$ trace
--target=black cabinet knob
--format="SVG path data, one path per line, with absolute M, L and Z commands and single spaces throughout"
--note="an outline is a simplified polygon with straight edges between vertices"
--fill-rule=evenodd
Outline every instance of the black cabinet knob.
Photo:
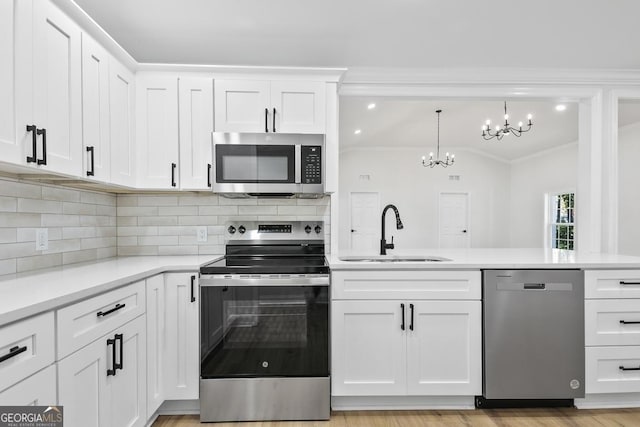
M 240 226 L 239 226 L 238 230 L 240 234 L 244 234 L 246 230 L 246 228 L 242 225 Z
M 230 234 L 234 234 L 236 232 L 236 228 L 233 226 L 229 226 L 227 230 Z
M 318 234 L 322 231 L 322 227 L 318 225 L 316 225 L 314 229 L 316 234 Z
M 312 229 L 308 224 L 304 229 L 307 234 L 309 234 L 311 231 Z

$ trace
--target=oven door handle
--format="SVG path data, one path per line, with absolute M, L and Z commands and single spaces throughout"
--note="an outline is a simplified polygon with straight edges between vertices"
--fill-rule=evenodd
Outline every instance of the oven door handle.
M 293 277 L 289 278 L 264 276 L 262 277 L 245 277 L 216 275 L 201 275 L 199 282 L 200 286 L 203 287 L 254 286 L 328 286 L 330 281 L 329 276 L 307 277 Z

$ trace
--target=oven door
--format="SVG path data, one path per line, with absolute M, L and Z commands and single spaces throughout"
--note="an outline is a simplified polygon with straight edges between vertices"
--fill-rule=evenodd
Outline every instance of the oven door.
M 201 282 L 201 378 L 310 377 L 325 377 L 329 375 L 329 346 L 328 277 L 311 281 L 300 279 L 236 279 L 224 278 L 208 280 L 204 275 Z

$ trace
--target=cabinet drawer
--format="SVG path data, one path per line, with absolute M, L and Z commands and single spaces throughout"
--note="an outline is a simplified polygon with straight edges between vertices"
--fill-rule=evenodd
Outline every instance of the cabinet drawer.
M 141 281 L 80 302 L 58 310 L 58 360 L 73 352 L 145 312 L 145 293 L 144 288 L 145 282 Z
M 54 363 L 54 315 L 52 311 L 23 320 L 0 328 L 0 359 L 4 359 L 0 364 L 0 390 L 3 390 L 50 364 Z
M 57 402 L 56 391 L 56 365 L 51 365 L 45 369 L 25 379 L 0 393 L 0 406 L 55 406 Z
M 587 347 L 585 355 L 585 366 L 586 370 L 585 377 L 585 391 L 587 394 L 600 393 L 611 393 L 640 392 L 640 346 L 628 346 L 624 347 Z
M 640 270 L 587 270 L 585 273 L 585 299 L 600 298 L 640 298 Z
M 640 299 L 613 299 L 609 300 L 585 300 L 585 345 L 589 346 L 604 345 L 640 345 Z
M 416 299 L 479 300 L 481 296 L 481 271 L 426 271 L 378 270 L 376 271 L 338 271 L 332 273 L 332 299 Z

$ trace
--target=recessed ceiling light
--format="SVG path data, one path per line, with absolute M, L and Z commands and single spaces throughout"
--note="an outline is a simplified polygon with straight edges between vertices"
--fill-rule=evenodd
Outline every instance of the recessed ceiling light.
M 376 104 L 375 103 L 371 103 L 367 105 L 367 108 L 370 110 L 374 109 L 376 106 Z
M 567 106 L 563 104 L 558 104 L 557 106 L 556 104 L 555 110 L 558 111 L 565 111 L 567 108 Z
M 355 134 L 357 135 L 361 133 L 361 129 L 357 129 L 354 131 L 354 135 Z

